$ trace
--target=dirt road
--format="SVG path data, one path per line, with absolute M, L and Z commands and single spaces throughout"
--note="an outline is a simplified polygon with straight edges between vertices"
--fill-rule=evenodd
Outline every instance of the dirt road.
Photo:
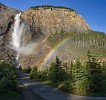
M 79 96 L 67 93 L 64 92 L 56 88 L 50 87 L 52 86 L 45 85 L 41 83 L 34 80 L 31 80 L 28 75 L 29 74 L 27 74 L 23 72 L 18 70 L 17 72 L 18 74 L 18 78 L 19 76 L 18 81 L 18 86 L 21 90 L 23 97 L 23 99 L 21 100 L 106 100 L 106 97 L 93 97 L 83 96 Z

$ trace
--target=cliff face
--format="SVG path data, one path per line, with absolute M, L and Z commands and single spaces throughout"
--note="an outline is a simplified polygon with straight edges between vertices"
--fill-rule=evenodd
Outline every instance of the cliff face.
M 32 66 L 40 66 L 44 60 L 46 56 L 51 50 L 52 48 L 48 45 L 46 40 L 51 34 L 55 34 L 57 32 L 61 32 L 59 31 L 63 30 L 67 32 L 87 32 L 91 29 L 90 28 L 82 17 L 76 12 L 72 10 L 66 9 L 65 8 L 63 9 L 57 7 L 57 8 L 52 7 L 48 9 L 43 9 L 45 8 L 41 7 L 38 9 L 29 9 L 25 11 L 22 12 L 21 17 L 21 22 L 24 23 L 25 27 L 25 31 L 21 41 L 24 45 L 28 45 L 27 44 L 32 42 L 36 44 L 37 44 L 34 48 L 33 52 L 29 55 L 25 55 L 21 54 L 19 60 L 21 65 L 25 67 Z M 14 21 L 14 16 L 21 11 L 7 7 L 4 5 L 0 4 L 0 60 L 4 60 L 8 62 L 14 62 L 15 58 L 15 51 L 10 48 L 11 37 L 12 31 L 13 33 Z
M 35 66 L 41 66 L 43 63 L 45 59 L 48 54 L 52 49 L 47 43 L 46 39 L 52 34 L 56 34 L 54 33 L 59 32 L 62 30 L 64 30 L 66 32 L 87 32 L 91 29 L 89 27 L 83 18 L 77 13 L 73 10 L 57 8 L 52 7 L 48 9 L 43 9 L 45 8 L 41 7 L 38 9 L 30 9 L 23 12 L 21 16 L 23 22 L 30 27 L 29 32 L 30 33 L 29 36 L 30 39 L 28 39 L 29 40 L 34 40 L 35 44 L 36 42 L 41 43 L 34 49 L 34 53 L 30 55 L 22 56 L 20 57 L 20 61 L 21 65 L 26 66 L 30 66 L 31 64 Z M 26 39 L 23 41 L 27 40 L 27 39 Z
M 19 11 L 15 9 L 8 7 L 2 4 L 0 4 L 0 60 L 5 60 L 7 62 L 13 62 L 14 58 L 14 55 L 15 51 L 11 50 L 9 47 L 9 46 L 11 39 L 11 34 L 13 30 L 14 18 L 14 17 L 18 12 L 19 14 Z
M 74 11 L 70 11 L 72 10 L 57 8 L 45 9 L 41 8 L 43 9 L 33 10 L 30 9 L 22 13 L 22 18 L 25 22 L 29 24 L 34 28 L 36 34 L 36 32 L 39 32 L 41 34 L 46 35 L 46 36 L 50 34 L 52 34 L 56 32 L 61 32 L 59 31 L 63 30 L 67 32 L 77 31 L 78 32 L 86 32 L 90 30 L 89 26 L 87 24 L 83 18 L 77 13 Z
M 15 9 L 10 8 L 2 4 L 0 4 L 0 35 L 7 33 L 11 27 L 11 26 L 13 23 L 14 19 L 14 15 L 16 15 L 19 11 Z

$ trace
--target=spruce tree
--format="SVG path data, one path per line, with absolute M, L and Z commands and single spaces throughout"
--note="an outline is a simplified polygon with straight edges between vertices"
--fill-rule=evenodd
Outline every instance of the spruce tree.
M 92 92 L 97 92 L 102 90 L 103 89 L 102 80 L 103 80 L 102 73 L 102 68 L 100 64 L 93 55 L 92 57 L 89 50 L 88 56 L 88 60 L 87 65 L 89 69 L 89 80 L 91 81 L 90 86 L 91 93 Z
M 56 55 L 56 59 L 55 62 L 52 63 L 50 69 L 50 76 L 49 74 L 51 81 L 52 79 L 52 81 L 57 83 L 58 82 L 64 81 L 66 79 L 66 75 L 67 75 L 63 68 L 62 69 L 62 65 L 61 62 L 57 56 Z

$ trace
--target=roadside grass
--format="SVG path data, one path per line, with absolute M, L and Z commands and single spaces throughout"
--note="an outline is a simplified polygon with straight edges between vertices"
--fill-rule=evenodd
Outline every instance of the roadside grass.
M 51 86 L 62 90 L 63 91 L 67 93 L 71 93 L 75 95 L 85 96 L 98 97 L 106 97 L 106 86 L 105 84 L 104 90 L 99 92 L 93 93 L 89 92 L 91 91 L 85 92 L 81 93 L 83 92 L 77 93 L 76 93 L 72 91 L 71 92 L 70 82 L 69 81 L 65 81 L 58 83 L 53 83 L 53 82 L 49 80 L 45 80 L 41 81 L 40 79 L 40 82 L 46 85 L 50 85 Z M 106 80 L 104 80 L 105 82 L 106 84 Z

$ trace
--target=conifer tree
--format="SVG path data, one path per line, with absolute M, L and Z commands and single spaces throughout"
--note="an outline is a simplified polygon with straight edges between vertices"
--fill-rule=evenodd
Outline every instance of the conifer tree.
M 50 75 L 49 75 L 51 80 L 54 82 L 60 82 L 65 80 L 66 79 L 66 75 L 67 75 L 65 71 L 63 70 L 61 62 L 57 56 L 56 55 L 56 59 L 55 62 L 52 63 L 50 69 Z
M 91 81 L 90 88 L 91 92 L 97 92 L 101 90 L 102 88 L 103 90 L 102 79 L 103 81 L 102 72 L 102 68 L 99 62 L 98 63 L 96 59 L 93 55 L 92 57 L 89 50 L 88 55 L 88 60 L 87 65 L 89 69 L 89 80 Z

